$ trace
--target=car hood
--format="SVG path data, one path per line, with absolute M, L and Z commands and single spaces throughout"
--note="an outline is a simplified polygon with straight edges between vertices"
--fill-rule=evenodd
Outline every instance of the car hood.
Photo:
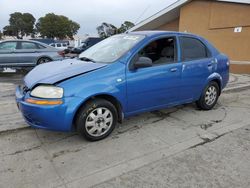
M 78 75 L 92 71 L 100 68 L 106 66 L 106 64 L 88 62 L 76 59 L 65 59 L 67 60 L 58 61 L 42 64 L 37 66 L 26 75 L 24 79 L 24 83 L 26 87 L 31 88 L 37 84 L 41 83 L 46 84 L 52 84 Z

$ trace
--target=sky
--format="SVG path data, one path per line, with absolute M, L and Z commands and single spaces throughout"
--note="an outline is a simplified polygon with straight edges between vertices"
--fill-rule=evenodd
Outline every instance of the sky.
M 137 23 L 161 10 L 177 0 L 66 0 L 0 0 L 0 31 L 4 26 L 8 25 L 9 14 L 15 12 L 30 13 L 37 19 L 43 16 L 48 13 L 53 13 L 66 16 L 70 19 L 79 23 L 81 27 L 78 32 L 78 35 L 82 35 L 86 34 L 95 35 L 97 26 L 104 22 L 110 23 L 118 27 L 126 20 Z

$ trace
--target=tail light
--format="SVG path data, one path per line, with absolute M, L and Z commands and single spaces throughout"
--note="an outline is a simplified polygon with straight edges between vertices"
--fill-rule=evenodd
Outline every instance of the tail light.
M 62 56 L 63 58 L 65 55 L 64 51 L 58 51 L 58 53 L 57 51 L 58 55 Z

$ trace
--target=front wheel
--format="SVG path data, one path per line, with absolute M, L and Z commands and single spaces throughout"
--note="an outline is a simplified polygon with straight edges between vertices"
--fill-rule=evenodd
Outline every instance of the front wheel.
M 43 64 L 48 62 L 53 61 L 49 58 L 47 57 L 43 57 L 41 58 L 37 61 L 37 65 Z
M 77 132 L 81 135 L 87 139 L 91 141 L 95 141 L 100 140 L 105 138 L 112 132 L 116 125 L 118 117 L 117 115 L 117 111 L 113 104 L 106 100 L 101 99 L 97 99 L 92 101 L 91 101 L 84 105 L 79 111 L 76 118 L 76 124 Z
M 217 83 L 213 81 L 209 83 L 204 90 L 200 98 L 196 103 L 198 107 L 204 110 L 208 110 L 212 109 L 215 105 L 218 99 L 219 95 L 219 87 Z

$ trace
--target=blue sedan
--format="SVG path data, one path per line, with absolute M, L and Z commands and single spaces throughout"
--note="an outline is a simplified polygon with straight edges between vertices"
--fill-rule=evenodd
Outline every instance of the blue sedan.
M 134 32 L 113 36 L 102 41 L 80 54 L 79 59 L 67 59 L 60 62 L 56 61 L 39 65 L 29 72 L 24 79 L 24 85 L 17 87 L 16 92 L 16 100 L 19 108 L 28 124 L 34 127 L 39 128 L 60 131 L 71 131 L 75 130 L 89 140 L 94 141 L 105 138 L 113 131 L 117 122 L 121 122 L 124 118 L 141 113 L 170 107 L 183 104 L 195 102 L 200 109 L 209 110 L 214 107 L 222 90 L 226 85 L 229 79 L 229 60 L 227 56 L 221 53 L 203 38 L 192 34 L 160 31 L 146 31 L 142 32 Z

